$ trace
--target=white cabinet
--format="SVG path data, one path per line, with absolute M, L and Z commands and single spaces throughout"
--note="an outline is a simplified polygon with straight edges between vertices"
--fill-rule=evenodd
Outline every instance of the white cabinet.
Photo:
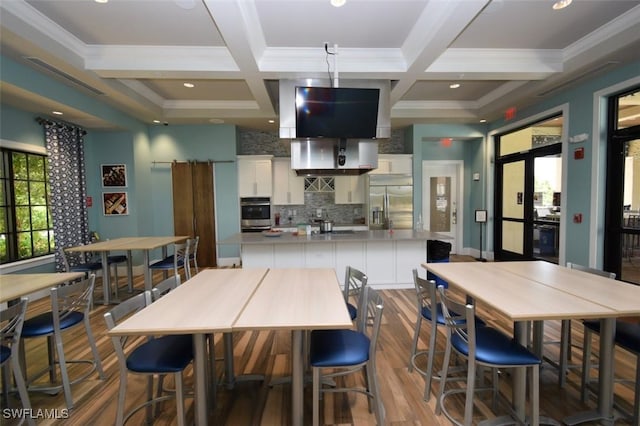
M 257 196 L 268 197 L 272 197 L 272 164 L 271 160 L 272 156 L 238 156 L 238 189 L 240 197 L 252 197 Z
M 369 174 L 412 174 L 412 154 L 379 154 L 378 159 L 378 168 L 371 171 Z
M 334 181 L 335 183 L 335 204 L 365 204 L 365 177 L 361 175 L 358 176 L 336 176 Z
M 289 158 L 279 158 L 273 160 L 273 190 L 272 205 L 304 205 L 304 177 L 298 177 L 295 172 L 291 167 L 291 162 Z

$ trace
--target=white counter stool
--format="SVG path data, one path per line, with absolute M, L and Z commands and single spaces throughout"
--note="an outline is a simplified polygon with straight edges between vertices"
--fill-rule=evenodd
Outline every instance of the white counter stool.
M 10 377 L 14 377 L 20 399 L 24 410 L 28 413 L 31 408 L 30 401 L 20 363 L 20 339 L 28 301 L 25 297 L 18 302 L 0 311 L 0 366 L 3 370 L 3 388 L 5 400 L 8 408 L 9 400 L 9 389 L 11 385 Z M 35 422 L 31 416 L 27 414 L 25 419 L 29 425 L 35 426 Z
M 49 356 L 49 367 L 35 375 L 28 383 L 48 372 L 52 383 L 56 382 L 56 364 L 59 365 L 62 384 L 44 387 L 29 386 L 29 390 L 49 391 L 63 389 L 67 408 L 72 409 L 74 404 L 71 389 L 71 385 L 83 380 L 97 370 L 100 379 L 105 379 L 99 355 L 90 325 L 90 309 L 92 302 L 95 279 L 95 275 L 91 274 L 88 279 L 50 289 L 52 310 L 25 320 L 23 326 L 21 344 L 26 339 L 38 337 L 47 337 Z M 93 360 L 78 360 L 66 359 L 63 345 L 62 332 L 83 324 L 92 354 Z M 70 380 L 67 369 L 67 363 L 86 363 L 92 365 L 90 370 L 74 380 Z M 22 350 L 22 357 L 26 355 Z

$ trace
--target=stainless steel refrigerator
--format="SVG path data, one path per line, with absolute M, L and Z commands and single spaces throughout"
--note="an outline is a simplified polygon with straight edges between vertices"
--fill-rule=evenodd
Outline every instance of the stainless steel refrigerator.
M 411 175 L 369 175 L 369 198 L 368 202 L 369 216 L 369 223 L 370 229 L 388 229 L 390 224 L 396 229 L 413 229 L 413 183 Z

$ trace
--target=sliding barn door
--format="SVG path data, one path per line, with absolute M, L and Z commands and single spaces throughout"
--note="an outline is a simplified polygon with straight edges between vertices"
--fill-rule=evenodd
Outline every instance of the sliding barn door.
M 187 235 L 191 237 L 200 236 L 197 258 L 199 267 L 215 267 L 217 258 L 215 241 L 214 200 L 214 185 L 213 164 L 209 162 L 173 162 L 172 168 L 173 209 L 174 215 L 174 229 L 175 235 Z

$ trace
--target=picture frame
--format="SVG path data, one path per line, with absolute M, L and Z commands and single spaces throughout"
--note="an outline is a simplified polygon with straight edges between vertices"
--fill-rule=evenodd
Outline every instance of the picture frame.
M 102 187 L 127 187 L 127 173 L 125 164 L 101 164 L 101 177 Z
M 486 223 L 487 221 L 487 210 L 475 210 L 475 222 L 478 223 Z
M 106 216 L 121 216 L 129 214 L 128 205 L 128 196 L 127 192 L 102 192 L 102 204 L 103 214 Z

